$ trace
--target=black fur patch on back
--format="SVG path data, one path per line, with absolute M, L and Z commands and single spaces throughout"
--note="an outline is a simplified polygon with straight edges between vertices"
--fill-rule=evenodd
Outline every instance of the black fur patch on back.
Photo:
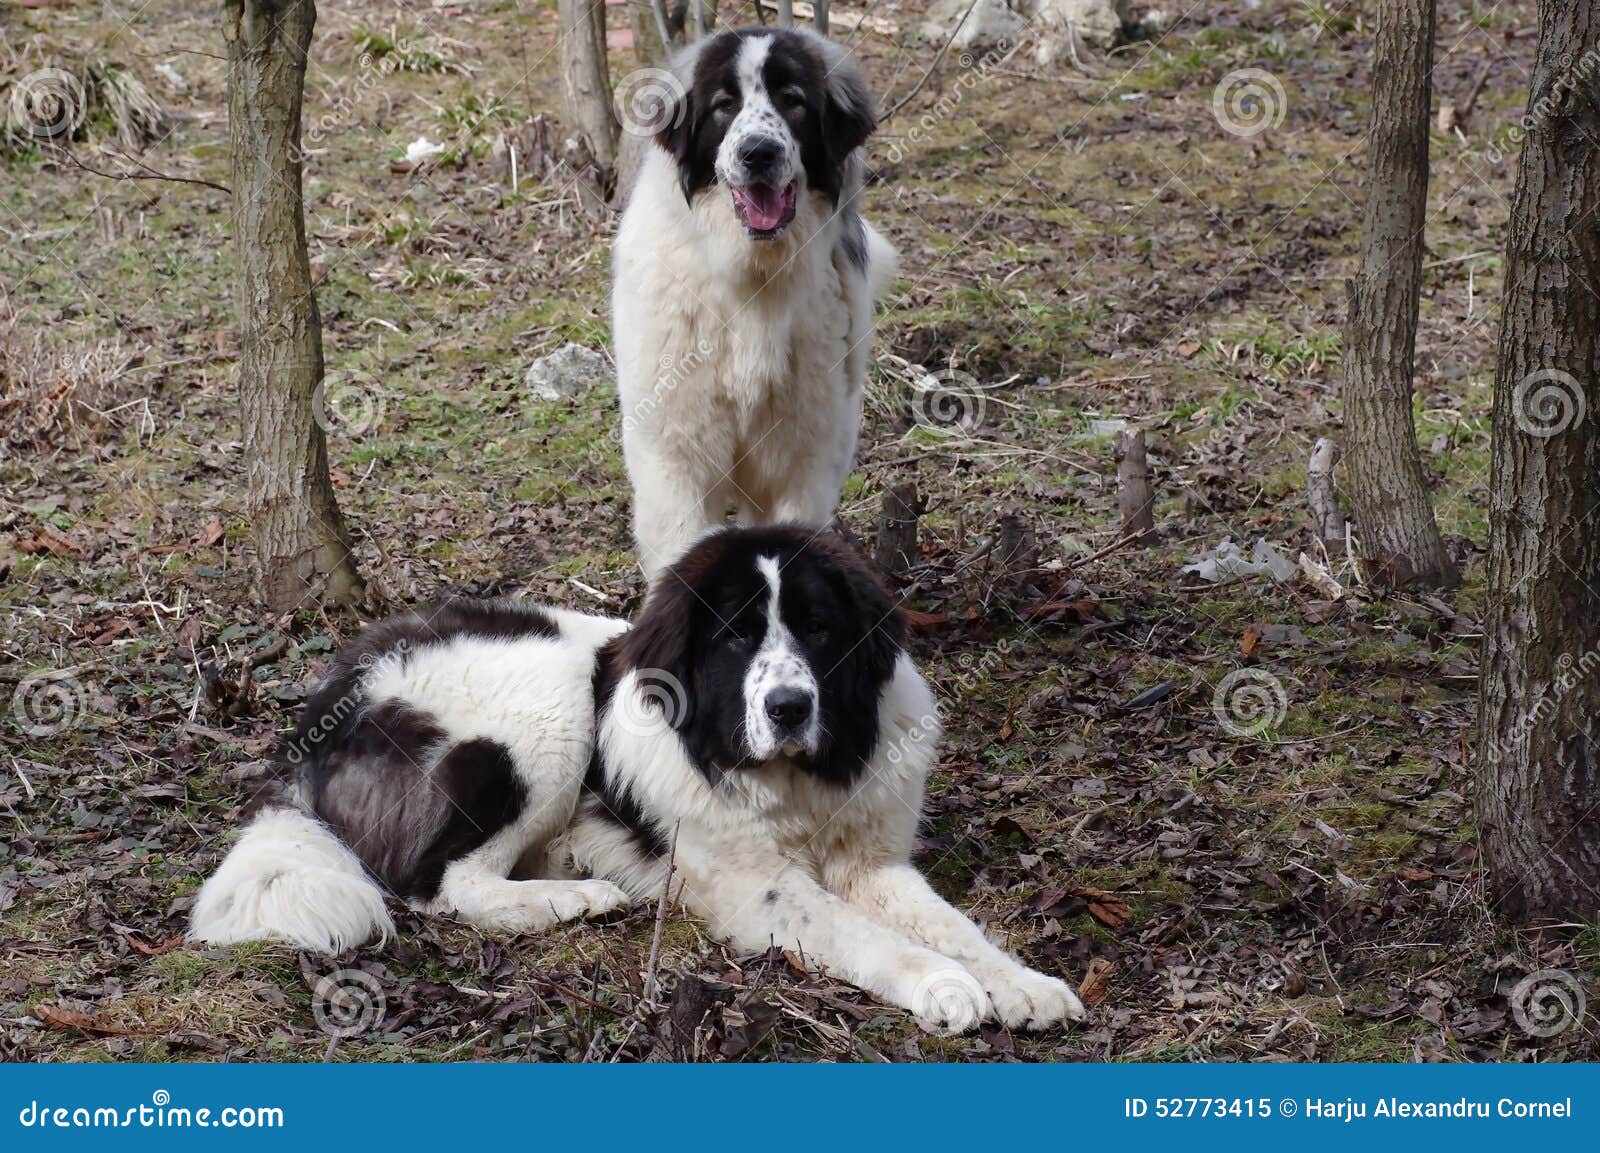
M 467 636 L 491 641 L 558 636 L 557 621 L 536 607 L 515 602 L 462 599 L 373 624 L 342 649 L 303 710 L 295 731 L 278 752 L 280 778 L 297 781 L 314 812 L 334 828 L 380 882 L 401 898 L 432 899 L 449 862 L 477 848 L 520 815 L 528 799 L 508 749 L 497 741 L 478 739 L 451 744 L 431 716 L 400 701 L 368 702 L 362 681 L 382 661 L 405 661 L 417 651 Z
M 330 668 L 303 708 L 294 734 L 282 744 L 277 757 L 291 769 L 308 767 L 337 747 L 348 733 L 362 702 L 360 683 L 373 666 L 384 660 L 399 660 L 424 647 L 445 644 L 461 636 L 507 640 L 560 635 L 556 620 L 536 606 L 515 601 L 460 599 L 372 624 L 340 650 Z

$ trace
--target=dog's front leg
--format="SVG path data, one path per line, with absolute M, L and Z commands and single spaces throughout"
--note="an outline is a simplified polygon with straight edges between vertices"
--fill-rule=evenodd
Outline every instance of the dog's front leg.
M 715 933 L 743 951 L 760 951 L 775 944 L 793 950 L 808 966 L 860 987 L 888 1003 L 910 1010 L 926 1028 L 942 1032 L 965 1031 L 992 1014 L 990 1002 L 978 979 L 958 962 L 910 940 L 830 893 L 776 851 L 753 858 L 746 845 L 720 852 L 699 851 L 679 842 L 680 900 L 709 921 Z
M 937 895 L 920 872 L 908 863 L 865 868 L 840 877 L 838 887 L 846 899 L 931 948 L 962 962 L 985 988 L 1001 1021 L 1010 1027 L 1043 1029 L 1067 1020 L 1083 1020 L 1085 1013 L 1083 1005 L 1067 983 L 1026 967 L 991 942 L 980 927 Z

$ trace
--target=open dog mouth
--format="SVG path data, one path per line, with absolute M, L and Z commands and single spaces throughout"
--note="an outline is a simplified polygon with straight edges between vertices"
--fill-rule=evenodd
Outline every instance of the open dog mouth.
M 781 189 L 771 184 L 755 183 L 730 189 L 736 212 L 749 233 L 754 237 L 762 239 L 776 238 L 793 219 L 796 211 L 797 185 L 792 181 Z

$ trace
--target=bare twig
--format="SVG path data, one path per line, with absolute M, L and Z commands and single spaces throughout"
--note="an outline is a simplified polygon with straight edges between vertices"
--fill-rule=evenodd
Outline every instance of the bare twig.
M 647 964 L 643 992 L 643 1003 L 654 1004 L 657 991 L 657 969 L 664 928 L 670 901 L 670 890 L 675 864 L 675 856 L 679 827 L 675 825 L 669 852 L 668 866 L 657 906 L 655 922 Z
M 972 0 L 961 19 L 952 30 L 946 41 L 927 70 L 907 94 L 893 105 L 879 120 L 879 127 L 887 123 L 908 103 L 916 97 L 943 61 L 965 23 L 977 6 L 978 0 Z
M 122 154 L 122 158 L 138 166 L 140 171 L 117 173 L 102 171 L 85 163 L 68 149 L 61 149 L 56 152 L 57 157 L 66 160 L 76 167 L 91 174 L 113 180 L 155 180 L 203 186 L 232 196 L 231 189 L 227 186 L 200 178 L 181 177 L 159 172 L 133 157 Z

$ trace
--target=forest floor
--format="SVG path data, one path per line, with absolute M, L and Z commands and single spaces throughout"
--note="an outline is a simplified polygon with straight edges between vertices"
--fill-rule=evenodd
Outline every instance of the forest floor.
M 1001 64 L 951 57 L 873 142 L 867 214 L 901 249 L 904 275 L 883 310 L 859 465 L 845 492 L 843 519 L 868 540 L 885 489 L 912 480 L 926 499 L 922 565 L 904 581 L 919 622 L 913 652 L 941 694 L 949 733 L 931 789 L 917 863 L 1033 965 L 1086 986 L 1089 1022 L 1065 1032 L 934 1037 L 849 986 L 797 973 L 784 956 L 733 956 L 687 916 L 670 917 L 660 964 L 665 1011 L 641 997 L 654 910 L 507 941 L 404 913 L 398 940 L 330 961 L 271 947 L 201 951 L 181 944 L 187 909 L 281 733 L 355 616 L 267 613 L 252 595 L 236 411 L 227 195 L 200 184 L 102 178 L 51 149 L 13 148 L 0 173 L 0 1059 L 585 1059 L 1550 1060 L 1600 1056 L 1595 1014 L 1551 1037 L 1519 1024 L 1510 995 L 1531 973 L 1565 969 L 1593 988 L 1600 966 L 1596 926 L 1511 931 L 1488 903 L 1467 802 L 1487 508 L 1488 432 L 1502 244 L 1534 32 L 1532 4 L 1441 1 L 1435 92 L 1460 106 L 1487 79 L 1459 133 L 1435 132 L 1415 416 L 1440 519 L 1466 579 L 1451 595 L 1329 595 L 1300 579 L 1207 581 L 1181 567 L 1225 540 L 1317 555 L 1305 508 L 1305 466 L 1317 437 L 1338 434 L 1339 326 L 1359 233 L 1373 3 L 1222 0 L 1078 69 L 1040 72 L 1027 45 Z M 564 178 L 512 180 L 492 146 L 536 114 L 561 120 L 550 0 L 322 4 L 308 83 L 306 200 L 327 352 L 334 480 L 376 597 L 395 607 L 463 593 L 519 593 L 582 609 L 627 613 L 639 602 L 611 389 L 545 404 L 523 387 L 526 366 L 569 340 L 606 350 L 610 221 L 592 219 Z M 137 153 L 150 170 L 227 183 L 223 49 L 213 5 L 55 0 L 0 9 L 0 83 L 52 66 L 140 78 L 170 115 L 168 135 Z M 1156 545 L 1119 548 L 1112 436 L 1123 421 L 1148 431 L 1158 495 Z M 921 4 L 890 0 L 873 13 L 901 31 L 850 37 L 886 107 L 910 91 L 937 51 L 912 39 Z M 383 1005 L 369 1028 L 334 1041 L 312 1018 L 313 986 L 341 966 L 370 973 Z M 1264 69 L 1265 131 L 1230 132 L 1212 96 L 1238 69 Z M 1018 515 L 1038 536 L 1039 568 L 1021 582 L 1000 580 L 992 541 L 1001 516 Z M 105 98 L 69 155 L 104 172 L 123 171 Z M 952 425 L 915 411 L 911 381 L 932 371 L 966 399 Z M 423 135 L 447 151 L 411 172 L 396 161 Z

